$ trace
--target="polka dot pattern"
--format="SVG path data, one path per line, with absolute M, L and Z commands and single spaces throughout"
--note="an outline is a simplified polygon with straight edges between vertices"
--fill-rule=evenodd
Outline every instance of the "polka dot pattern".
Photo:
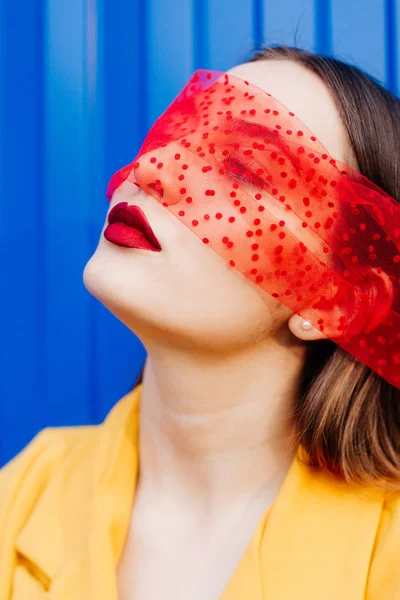
M 115 189 L 125 180 L 133 181 L 171 212 L 205 244 L 237 271 L 310 322 L 325 335 L 400 390 L 400 204 L 353 168 L 334 159 L 323 145 L 298 117 L 267 92 L 235 76 L 218 71 L 198 70 L 150 130 L 134 160 L 113 175 L 106 190 L 109 201 Z

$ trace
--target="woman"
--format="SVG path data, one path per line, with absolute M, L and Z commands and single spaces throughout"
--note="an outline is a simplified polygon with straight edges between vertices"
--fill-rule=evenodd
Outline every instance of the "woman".
M 205 179 L 195 176 L 195 150 L 170 153 L 180 126 L 208 138 L 201 128 L 222 113 L 204 101 L 209 95 L 181 95 L 177 104 L 184 121 L 160 120 L 142 149 L 137 163 L 121 170 L 109 184 L 110 209 L 96 251 L 83 271 L 86 288 L 141 339 L 148 353 L 142 378 L 132 390 L 117 403 L 101 426 L 44 429 L 0 474 L 0 600 L 47 598 L 145 599 L 174 598 L 238 600 L 243 599 L 400 599 L 400 387 L 396 370 L 387 368 L 392 348 L 376 347 L 364 363 L 343 347 L 352 348 L 356 323 L 364 322 L 362 333 L 379 328 L 379 322 L 366 319 L 365 302 L 344 318 L 343 303 L 317 307 L 296 314 L 289 294 L 282 302 L 270 292 L 295 264 L 281 260 L 279 269 L 253 280 L 237 261 L 220 260 L 247 238 L 236 219 L 223 240 L 224 249 L 216 253 L 205 247 L 215 240 L 179 223 L 176 217 L 184 219 L 197 195 L 218 196 L 226 203 L 226 171 L 213 168 L 210 161 L 199 163 Z M 251 61 L 228 70 L 229 82 L 268 92 L 256 101 L 289 107 L 291 119 L 300 119 L 333 158 L 339 185 L 348 185 L 348 173 L 336 166 L 343 163 L 355 169 L 395 199 L 400 198 L 399 166 L 400 102 L 356 68 L 295 49 L 280 47 L 261 51 Z M 324 178 L 317 152 L 294 157 L 290 128 L 274 137 L 265 129 L 265 142 L 278 148 L 270 162 L 289 160 L 293 172 L 304 177 L 303 160 L 315 162 L 314 175 Z M 258 187 L 265 190 L 262 172 L 251 173 L 230 155 L 224 165 L 234 183 L 231 202 L 242 190 L 255 201 Z M 393 300 L 400 268 L 395 259 L 392 273 L 372 266 L 369 272 L 371 288 L 398 312 Z M 268 207 L 279 221 L 282 246 L 270 247 L 274 257 L 286 249 L 290 235 L 301 236 L 282 200 Z M 229 127 L 238 126 L 234 140 L 251 140 L 251 112 L 244 109 Z M 339 310 L 339 321 L 352 328 L 353 338 L 336 345 L 332 314 Z M 144 214 L 152 226 L 145 239 L 125 227 Z M 299 252 L 318 254 L 317 237 L 307 230 Z M 171 216 L 167 210 L 180 193 L 186 201 L 185 210 Z M 281 170 L 282 184 L 295 189 L 296 181 Z M 235 104 L 235 89 L 219 100 L 226 105 Z M 325 330 L 315 317 L 327 313 Z M 377 244 L 369 253 L 385 258 Z M 253 261 L 262 254 L 256 242 Z M 256 153 L 265 149 L 252 139 Z M 271 244 L 274 225 L 264 243 Z M 348 301 L 350 287 L 341 287 Z M 215 224 L 206 231 L 221 233 Z

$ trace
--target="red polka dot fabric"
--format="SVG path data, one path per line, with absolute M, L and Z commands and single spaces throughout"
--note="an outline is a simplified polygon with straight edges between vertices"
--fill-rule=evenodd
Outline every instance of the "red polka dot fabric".
M 293 112 L 264 90 L 231 74 L 200 69 L 193 74 L 183 89 L 150 130 L 138 154 L 131 163 L 114 174 L 106 188 L 109 201 L 115 189 L 125 180 L 135 183 L 158 201 L 233 268 L 311 323 L 328 337 L 400 390 L 400 204 L 353 168 L 334 159 L 316 137 Z

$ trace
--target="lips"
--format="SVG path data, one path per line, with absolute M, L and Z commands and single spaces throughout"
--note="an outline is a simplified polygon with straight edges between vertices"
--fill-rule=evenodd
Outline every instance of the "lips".
M 108 224 L 122 223 L 140 232 L 150 243 L 154 247 L 161 250 L 161 246 L 152 229 L 143 211 L 138 206 L 130 205 L 126 202 L 121 202 L 113 207 L 108 216 Z

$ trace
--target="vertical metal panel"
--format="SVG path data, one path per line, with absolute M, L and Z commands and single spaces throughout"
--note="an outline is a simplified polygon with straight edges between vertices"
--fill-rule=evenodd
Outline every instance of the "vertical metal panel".
M 44 375 L 42 332 L 46 299 L 41 295 L 44 283 L 43 260 L 43 206 L 42 183 L 43 158 L 41 140 L 42 110 L 41 66 L 42 44 L 41 11 L 36 0 L 26 0 L 22 11 L 20 4 L 7 1 L 0 3 L 1 31 L 1 80 L 0 84 L 1 108 L 1 122 L 0 209 L 0 282 L 1 328 L 0 361 L 1 376 L 0 389 L 0 458 L 3 463 L 25 445 L 42 425 L 41 403 Z
M 96 94 L 97 102 L 101 102 L 96 118 L 102 122 L 103 134 L 101 145 L 104 155 L 104 170 L 96 172 L 94 179 L 97 184 L 97 191 L 93 191 L 91 204 L 92 230 L 91 255 L 96 248 L 109 206 L 105 193 L 107 184 L 113 173 L 130 162 L 138 151 L 146 130 L 147 110 L 147 58 L 145 50 L 146 36 L 146 4 L 144 0 L 127 0 L 116 2 L 109 0 L 96 0 L 97 45 Z M 94 379 L 92 386 L 93 407 L 96 421 L 102 420 L 115 402 L 131 388 L 138 371 L 145 357 L 143 346 L 127 327 L 120 322 L 98 300 L 93 300 L 92 352 L 96 355 Z
M 104 223 L 104 217 L 101 213 L 99 199 L 104 197 L 105 138 L 104 131 L 104 69 L 103 60 L 104 52 L 101 33 L 104 25 L 102 20 L 103 14 L 103 7 L 102 0 L 87 0 L 86 9 L 86 85 L 87 91 L 86 95 L 87 119 L 86 136 L 83 150 L 84 154 L 84 161 L 88 169 L 88 176 L 85 182 L 84 195 L 83 201 L 85 206 L 88 247 L 88 251 L 91 256 L 97 245 L 100 232 Z M 89 307 L 87 321 L 87 335 L 89 340 L 88 357 L 89 382 L 90 390 L 85 400 L 89 405 L 89 413 L 91 420 L 98 421 L 98 417 L 101 388 L 99 378 L 99 365 L 101 320 L 99 312 L 99 304 L 93 296 L 88 298 Z M 103 213 L 106 211 L 105 201 Z
M 395 30 L 394 33 L 394 39 L 395 41 L 393 45 L 394 59 L 395 82 L 393 91 L 398 95 L 400 94 L 400 45 L 399 41 L 400 31 L 400 0 L 395 0 L 393 7 L 394 11 L 393 17 Z
M 263 45 L 264 41 L 264 13 L 265 11 L 264 0 L 253 0 L 253 29 L 254 49 L 257 50 Z
M 41 294 L 46 298 L 46 324 L 44 334 L 44 360 L 47 367 L 47 384 L 42 394 L 41 402 L 48 424 L 85 422 L 91 417 L 89 404 L 90 392 L 90 342 L 88 332 L 88 324 L 90 316 L 88 295 L 82 284 L 82 273 L 88 254 L 88 192 L 91 177 L 88 160 L 88 145 L 90 141 L 87 92 L 86 51 L 87 4 L 81 0 L 71 0 L 67 3 L 44 1 L 44 38 L 45 42 L 44 63 L 44 104 L 46 108 L 43 136 L 45 146 L 44 197 L 46 205 L 46 262 L 45 266 L 46 284 Z
M 386 62 L 386 67 L 385 80 L 387 88 L 394 93 L 397 93 L 398 89 L 398 59 L 397 54 L 398 50 L 397 35 L 397 4 L 396 0 L 385 0 L 385 40 Z
M 277 2 L 273 0 L 265 0 L 263 31 L 264 29 L 264 40 L 270 44 L 285 44 L 291 46 L 298 46 L 307 50 L 314 50 L 315 22 L 315 8 L 313 0 L 287 0 L 284 2 Z M 321 0 L 314 0 L 318 2 Z
M 193 48 L 193 70 L 196 70 L 200 68 L 210 68 L 209 44 L 208 33 L 208 0 L 192 0 L 193 6 L 192 30 Z
M 264 43 L 283 43 L 338 56 L 360 66 L 398 92 L 400 1 L 288 0 L 279 3 L 274 0 L 71 0 L 62 3 L 51 0 L 25 0 L 23 12 L 17 2 L 0 1 L 0 186 L 0 246 L 2 330 L 0 353 L 0 465 L 24 447 L 37 431 L 47 425 L 99 422 L 132 384 L 146 354 L 141 342 L 85 289 L 82 279 L 83 268 L 96 248 L 108 208 L 104 190 L 112 173 L 132 160 L 152 122 L 165 110 L 195 68 L 228 69 L 248 58 L 253 49 Z
M 148 119 L 146 124 L 149 128 L 156 118 L 165 110 L 189 77 L 193 69 L 193 53 L 192 30 L 193 8 L 191 0 L 174 0 L 172 18 L 171 11 L 172 4 L 163 0 L 153 0 L 148 2 L 147 18 L 145 24 L 147 34 L 146 49 L 148 76 Z
M 325 55 L 329 55 L 332 50 L 332 23 L 331 0 L 316 0 L 315 5 L 315 35 L 314 48 L 315 52 Z
M 254 46 L 253 29 L 253 2 L 249 0 L 242 2 L 233 2 L 230 0 L 208 0 L 208 16 L 209 66 L 214 69 L 221 70 L 227 70 L 239 63 L 245 62 L 249 57 Z
M 380 81 L 384 82 L 386 74 L 385 63 L 385 19 L 384 2 L 377 2 L 361 0 L 335 0 L 332 4 L 332 50 L 335 55 L 346 62 L 350 62 L 366 70 Z

